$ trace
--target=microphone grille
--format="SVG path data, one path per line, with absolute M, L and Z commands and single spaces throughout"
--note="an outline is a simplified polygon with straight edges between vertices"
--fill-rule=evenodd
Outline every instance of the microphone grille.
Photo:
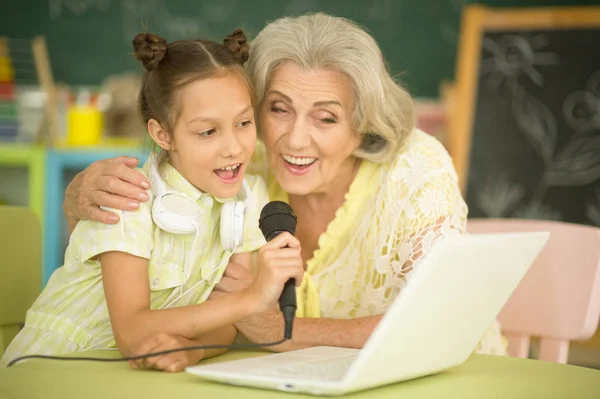
M 291 207 L 287 203 L 280 201 L 271 201 L 265 205 L 261 211 L 259 222 L 259 227 L 267 240 L 270 240 L 273 233 L 278 232 L 286 231 L 293 235 L 296 229 L 297 219 Z

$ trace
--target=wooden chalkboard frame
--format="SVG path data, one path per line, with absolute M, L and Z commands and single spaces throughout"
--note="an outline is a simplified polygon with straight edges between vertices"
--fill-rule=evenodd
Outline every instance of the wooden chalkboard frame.
M 477 4 L 465 6 L 462 18 L 458 48 L 455 83 L 445 96 L 450 98 L 452 105 L 452 110 L 448 119 L 448 148 L 451 155 L 460 180 L 461 193 L 466 196 L 472 133 L 476 105 L 482 40 L 484 33 L 488 32 L 508 30 L 546 28 L 567 29 L 600 27 L 600 6 L 518 8 L 491 8 Z

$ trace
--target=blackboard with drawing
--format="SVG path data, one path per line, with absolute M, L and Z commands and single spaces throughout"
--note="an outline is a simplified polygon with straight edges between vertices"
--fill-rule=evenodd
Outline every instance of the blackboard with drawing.
M 266 23 L 279 17 L 319 11 L 350 18 L 369 29 L 381 46 L 394 74 L 400 74 L 402 80 L 415 95 L 433 97 L 438 95 L 440 80 L 452 78 L 461 6 L 468 0 L 426 0 L 436 3 L 436 7 L 423 7 L 421 3 L 410 0 L 150 0 L 13 0 L 10 13 L 0 13 L 0 36 L 28 38 L 34 35 L 45 35 L 56 80 L 75 85 L 99 85 L 107 76 L 127 71 L 139 71 L 139 63 L 132 58 L 131 41 L 134 35 L 145 28 L 170 40 L 201 37 L 216 40 L 223 38 L 235 28 L 243 28 L 250 37 L 254 37 Z
M 415 97 L 437 97 L 440 93 L 440 83 L 453 78 L 461 10 L 466 4 L 481 3 L 491 6 L 524 6 L 536 4 L 600 4 L 600 0 L 364 0 L 357 1 L 343 0 L 23 0 L 11 0 L 6 12 L 0 12 L 0 36 L 22 39 L 29 39 L 36 35 L 43 35 L 46 39 L 55 80 L 73 85 L 100 85 L 107 76 L 129 71 L 139 71 L 139 63 L 134 60 L 131 53 L 131 39 L 144 27 L 170 40 L 201 37 L 217 40 L 226 36 L 235 28 L 243 28 L 251 38 L 258 33 L 267 22 L 283 16 L 296 15 L 308 12 L 326 12 L 352 19 L 366 27 L 380 44 L 392 73 L 400 79 Z
M 455 129 L 454 146 L 470 217 L 546 219 L 600 226 L 600 8 L 530 10 L 526 19 L 521 11 L 493 11 L 477 8 L 470 20 L 478 19 L 478 36 L 468 44 L 480 49 L 468 60 L 464 53 L 462 61 L 471 61 L 477 67 L 471 68 L 473 82 L 471 96 L 462 97 L 472 104 L 471 110 L 462 122 L 462 143 L 456 142 L 461 131 Z

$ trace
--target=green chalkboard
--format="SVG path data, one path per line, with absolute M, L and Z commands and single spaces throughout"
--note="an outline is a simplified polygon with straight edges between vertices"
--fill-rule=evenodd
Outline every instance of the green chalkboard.
M 140 66 L 132 59 L 130 42 L 134 35 L 145 27 L 169 40 L 200 37 L 219 40 L 235 28 L 244 28 L 251 38 L 269 21 L 285 15 L 295 15 L 307 12 L 322 11 L 350 18 L 364 25 L 379 42 L 388 61 L 391 71 L 403 81 L 413 95 L 421 97 L 437 97 L 441 80 L 453 78 L 459 22 L 462 6 L 476 1 L 462 0 L 0 0 L 0 36 L 27 39 L 39 34 L 46 36 L 55 80 L 75 85 L 97 85 L 109 75 L 131 70 L 139 70 Z M 550 1 L 490 0 L 480 2 L 492 6 L 506 6 L 580 4 L 598 4 L 600 1 Z

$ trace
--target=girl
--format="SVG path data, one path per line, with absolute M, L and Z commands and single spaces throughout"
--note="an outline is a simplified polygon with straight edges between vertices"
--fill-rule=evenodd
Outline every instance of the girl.
M 236 336 L 233 322 L 274 307 L 284 284 L 290 277 L 301 283 L 303 271 L 299 242 L 286 232 L 266 244 L 258 226 L 258 213 L 267 200 L 265 184 L 259 177 L 243 176 L 256 144 L 252 88 L 243 66 L 248 57 L 248 43 L 242 31 L 236 30 L 221 44 L 203 40 L 166 43 L 164 39 L 149 33 L 138 34 L 133 41 L 135 56 L 146 68 L 139 95 L 139 107 L 151 137 L 161 151 L 149 157 L 141 171 L 150 181 L 149 201 L 134 211 L 119 212 L 119 224 L 111 225 L 90 221 L 77 223 L 66 251 L 64 265 L 55 271 L 47 285 L 27 314 L 25 326 L 8 348 L 0 363 L 4 365 L 16 357 L 31 354 L 52 355 L 115 347 L 126 357 L 184 346 L 231 343 Z M 205 302 L 222 275 L 229 261 L 250 268 L 251 252 L 262 246 L 257 259 L 258 273 L 254 282 L 241 292 Z M 132 367 L 144 365 L 167 371 L 180 371 L 204 358 L 220 352 L 184 351 L 131 363 Z M 231 215 L 222 218 L 227 202 L 236 201 L 243 184 L 247 199 L 244 225 L 237 234 L 242 237 L 227 245 L 219 237 L 234 235 Z M 197 215 L 191 222 L 196 233 L 171 232 L 168 224 L 177 219 L 190 224 L 189 214 Z M 170 217 L 164 210 L 170 207 Z

